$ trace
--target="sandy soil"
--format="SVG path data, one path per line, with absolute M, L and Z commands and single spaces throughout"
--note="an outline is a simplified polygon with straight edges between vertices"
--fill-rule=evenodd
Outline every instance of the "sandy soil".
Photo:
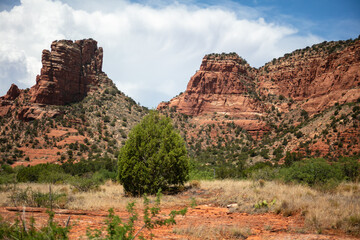
M 317 234 L 304 228 L 304 220 L 299 214 L 294 216 L 286 217 L 272 213 L 259 214 L 233 213 L 226 208 L 204 205 L 200 205 L 193 208 L 189 208 L 186 216 L 176 216 L 177 225 L 165 226 L 154 229 L 151 233 L 155 234 L 155 239 L 247 239 L 251 240 L 264 239 L 308 239 L 306 240 L 329 239 L 333 240 L 358 239 L 339 232 L 326 232 L 321 234 Z M 86 239 L 86 230 L 88 227 L 93 228 L 105 227 L 104 222 L 108 213 L 104 210 L 90 211 L 77 210 L 55 209 L 55 220 L 64 226 L 70 216 L 70 225 L 72 225 L 70 233 L 70 239 Z M 45 224 L 48 218 L 45 208 L 25 208 L 25 213 L 26 219 L 34 217 L 38 226 Z M 17 213 L 23 214 L 23 208 L 7 207 L 0 207 L 0 215 L 5 219 L 11 221 L 16 218 Z M 118 209 L 114 212 L 125 221 L 129 216 L 125 210 Z M 167 215 L 171 209 L 164 209 L 161 213 L 162 216 Z M 142 223 L 138 222 L 136 227 L 139 229 Z M 237 229 L 237 234 L 233 234 L 235 229 Z M 138 218 L 141 219 L 141 213 Z

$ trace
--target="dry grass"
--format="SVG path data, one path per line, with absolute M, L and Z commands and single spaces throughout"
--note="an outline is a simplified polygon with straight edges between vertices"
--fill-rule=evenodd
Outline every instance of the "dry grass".
M 62 193 L 66 193 L 68 197 L 68 201 L 64 208 L 78 210 L 107 210 L 110 208 L 121 209 L 125 209 L 129 202 L 136 202 L 136 207 L 142 208 L 143 204 L 143 199 L 140 197 L 126 197 L 122 185 L 109 181 L 102 185 L 95 191 L 81 192 L 69 185 L 60 184 L 52 185 L 51 184 L 52 192 Z M 18 189 L 23 189 L 30 188 L 34 191 L 45 193 L 49 193 L 49 184 L 27 183 L 19 183 L 21 184 L 12 185 L 6 188 L 3 188 L 0 192 L 0 206 L 11 206 L 12 204 L 8 197 L 13 193 L 14 186 Z M 191 199 L 185 202 L 176 195 L 166 195 L 162 197 L 162 207 L 171 207 L 176 206 L 181 207 L 190 205 Z M 150 201 L 154 200 L 156 196 L 149 196 Z
M 191 225 L 187 227 L 177 228 L 173 228 L 173 232 L 177 234 L 190 236 L 190 239 L 202 239 L 206 240 L 229 239 L 245 239 L 249 237 L 252 233 L 250 228 L 246 227 L 241 227 L 241 228 L 226 226 L 220 226 L 199 225 L 197 226 Z
M 305 216 L 306 226 L 321 231 L 320 229 L 339 228 L 356 233 L 360 233 L 359 219 L 360 213 L 360 183 L 344 183 L 340 185 L 332 192 L 323 192 L 301 185 L 291 185 L 275 182 L 267 182 L 263 185 L 253 181 L 246 181 L 224 180 L 222 181 L 208 181 L 200 183 L 203 189 L 218 189 L 220 194 L 211 198 L 210 201 L 221 206 L 225 206 L 234 203 L 238 204 L 237 211 L 251 213 L 269 211 L 280 213 L 286 216 L 299 212 Z M 270 204 L 256 209 L 254 205 L 265 200 Z M 271 201 L 275 203 L 270 206 Z
M 197 204 L 213 204 L 224 207 L 229 204 L 237 204 L 237 208 L 231 210 L 233 211 L 252 213 L 273 212 L 288 216 L 298 213 L 304 214 L 306 227 L 311 228 L 319 232 L 323 229 L 328 229 L 332 228 L 345 230 L 354 234 L 360 234 L 360 183 L 344 183 L 340 185 L 334 190 L 330 192 L 317 191 L 309 187 L 298 185 L 290 185 L 277 182 L 256 182 L 248 180 L 219 180 L 217 181 L 200 181 L 195 187 L 188 191 L 186 195 L 181 194 L 175 195 L 166 195 L 162 197 L 162 208 L 168 208 L 190 206 L 196 201 Z M 110 208 L 120 209 L 124 209 L 129 202 L 136 201 L 136 206 L 142 209 L 142 198 L 135 198 L 125 197 L 123 187 L 116 183 L 110 181 L 99 187 L 100 191 L 84 192 L 77 192 L 69 185 L 52 185 L 52 191 L 60 193 L 66 193 L 68 197 L 68 201 L 64 207 L 70 209 L 99 210 L 106 210 Z M 39 191 L 45 193 L 49 191 L 49 185 L 45 184 L 18 184 L 17 188 L 24 188 L 31 187 L 33 191 Z M 8 206 L 11 204 L 8 197 L 11 193 L 11 188 L 7 189 L 3 188 L 0 194 L 0 206 Z M 197 194 L 195 190 L 200 190 L 206 194 Z M 151 201 L 155 197 L 150 197 Z M 258 203 L 258 207 L 254 206 Z M 266 204 L 263 203 L 265 199 Z

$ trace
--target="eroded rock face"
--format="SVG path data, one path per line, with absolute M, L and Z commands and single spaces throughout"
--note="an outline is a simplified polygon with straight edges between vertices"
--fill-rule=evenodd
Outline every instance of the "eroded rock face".
M 19 96 L 21 92 L 19 88 L 16 86 L 18 85 L 12 84 L 6 95 L 4 96 L 3 97 L 4 100 L 14 100 Z
M 323 46 L 323 49 L 314 50 L 310 51 L 300 50 L 271 63 L 267 64 L 259 70 L 259 84 L 258 89 L 263 94 L 269 94 L 282 95 L 302 103 L 302 108 L 311 113 L 319 112 L 333 105 L 337 102 L 341 104 L 348 102 L 353 102 L 360 97 L 360 40 L 338 52 L 330 53 L 325 50 L 332 46 L 329 44 Z
M 185 114 L 194 116 L 217 112 L 218 113 L 225 113 L 232 116 L 240 116 L 249 117 L 261 114 L 262 110 L 261 104 L 253 97 L 255 88 L 253 79 L 257 70 L 250 67 L 245 61 L 235 54 L 230 55 L 208 55 L 204 57 L 199 71 L 191 78 L 189 83 L 185 92 L 179 96 L 174 98 L 170 102 L 159 104 L 158 109 L 166 107 L 175 108 L 180 112 Z
M 70 40 L 66 40 L 54 41 L 51 45 L 51 51 L 44 50 L 42 54 L 42 65 L 41 74 L 37 76 L 36 85 L 31 88 L 31 102 L 43 104 L 62 105 L 73 102 L 79 101 L 85 97 L 91 86 L 98 84 L 98 74 L 102 72 L 102 67 L 103 49 L 97 47 L 97 41 L 90 39 L 80 40 L 74 42 Z
M 184 93 L 174 98 L 169 102 L 160 103 L 157 109 L 172 108 L 181 113 L 193 116 L 208 116 L 210 120 L 214 114 L 233 119 L 232 122 L 242 128 L 247 130 L 252 136 L 261 135 L 268 130 L 266 123 L 260 120 L 260 117 L 266 114 L 262 104 L 256 96 L 254 80 L 257 70 L 251 67 L 240 57 L 236 54 L 211 54 L 204 57 L 199 71 L 191 78 Z M 207 121 L 206 118 L 198 121 Z

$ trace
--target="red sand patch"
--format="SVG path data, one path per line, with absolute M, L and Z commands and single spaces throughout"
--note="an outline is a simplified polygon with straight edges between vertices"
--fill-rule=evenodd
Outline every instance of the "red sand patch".
M 210 229 L 218 227 L 223 227 L 246 228 L 250 229 L 251 235 L 247 238 L 252 240 L 265 239 L 297 239 L 318 240 L 329 239 L 334 240 L 357 239 L 357 238 L 345 235 L 339 232 L 323 234 L 303 233 L 299 232 L 304 230 L 304 220 L 300 215 L 285 217 L 271 213 L 250 215 L 245 213 L 231 213 L 225 208 L 214 207 L 205 205 L 201 205 L 193 209 L 190 208 L 185 216 L 179 216 L 176 218 L 177 224 L 172 226 L 164 226 L 153 230 L 152 233 L 156 235 L 154 239 L 202 239 L 196 236 L 181 234 L 177 233 L 182 229 L 202 227 L 208 227 L 204 229 Z M 107 215 L 107 211 L 94 211 L 72 210 L 60 209 L 56 211 L 55 220 L 63 226 L 71 215 L 70 223 L 72 226 L 70 233 L 70 239 L 78 239 L 85 236 L 87 227 L 96 228 L 105 227 L 104 222 Z M 44 208 L 26 208 L 26 218 L 34 217 L 39 228 L 41 224 L 46 224 L 48 217 Z M 13 221 L 18 212 L 22 212 L 22 208 L 4 207 L 0 207 L 0 215 L 6 220 Z M 116 214 L 126 221 L 129 216 L 125 210 L 116 210 Z M 236 239 L 232 236 L 221 235 L 221 239 Z M 161 214 L 168 214 L 171 209 L 165 209 Z M 137 230 L 141 227 L 141 222 L 136 225 Z M 216 239 L 216 236 L 209 235 L 210 239 Z
M 59 158 L 61 156 L 57 155 L 57 152 L 63 153 L 66 150 L 62 149 L 55 148 L 47 149 L 36 149 L 24 147 L 18 148 L 23 151 L 25 155 L 25 156 L 29 157 L 30 161 L 26 161 L 22 160 L 23 161 L 18 161 L 12 165 L 14 167 L 20 165 L 26 165 L 24 166 L 30 165 L 32 166 L 37 164 L 46 163 L 56 162 Z
M 60 127 L 56 129 L 51 129 L 51 131 L 47 134 L 49 138 L 56 137 L 61 137 L 67 134 L 68 133 L 72 134 L 77 133 L 79 132 L 75 129 L 71 128 Z
M 70 136 L 61 141 L 57 143 L 58 146 L 62 146 L 66 144 L 76 143 L 76 142 L 80 143 L 84 143 L 85 136 L 79 135 L 77 136 Z

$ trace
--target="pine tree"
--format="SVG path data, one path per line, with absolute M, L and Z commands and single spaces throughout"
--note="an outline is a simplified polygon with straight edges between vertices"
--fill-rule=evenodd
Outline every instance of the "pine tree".
M 156 112 L 152 111 L 137 125 L 132 129 L 125 144 L 121 149 L 119 154 L 118 169 L 118 179 L 123 185 L 126 192 L 135 195 L 141 195 L 145 193 L 155 194 L 160 189 L 165 189 L 172 185 L 183 185 L 187 179 L 189 170 L 189 162 L 184 142 L 180 135 L 175 131 L 169 118 L 160 115 Z

